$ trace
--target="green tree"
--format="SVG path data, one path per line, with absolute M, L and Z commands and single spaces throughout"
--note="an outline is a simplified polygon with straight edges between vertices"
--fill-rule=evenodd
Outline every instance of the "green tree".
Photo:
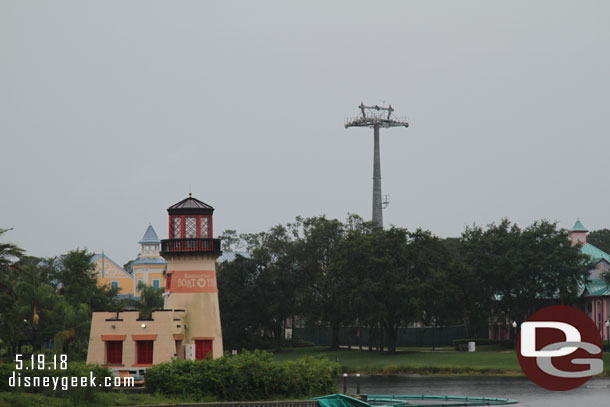
M 23 256 L 24 252 L 21 248 L 11 243 L 6 243 L 2 242 L 0 245 L 0 269 L 4 271 L 12 264 L 16 262 L 17 260 Z M 4 229 L 0 228 L 0 237 L 12 229 Z
M 238 251 L 243 249 L 243 241 L 241 237 L 237 233 L 235 230 L 228 229 L 223 232 L 219 237 L 222 241 L 222 245 L 223 251 L 231 252 Z
M 0 342 L 12 353 L 21 336 L 20 329 L 23 328 L 23 321 L 19 321 L 18 310 L 18 304 L 17 284 L 22 277 L 20 271 L 13 265 L 23 256 L 24 251 L 12 243 L 8 243 L 0 242 Z M 0 238 L 11 229 L 4 229 L 0 228 Z
M 139 318 L 144 319 L 152 319 L 152 312 L 156 309 L 162 309 L 164 305 L 164 301 L 162 295 L 164 291 L 164 287 L 156 288 L 147 285 L 141 282 L 138 287 L 140 294 L 134 305 L 139 311 Z
M 18 316 L 25 324 L 23 331 L 24 335 L 31 343 L 35 349 L 41 349 L 46 339 L 53 336 L 61 322 L 58 317 L 53 311 L 54 304 L 58 301 L 59 296 L 52 285 L 45 283 L 38 284 L 29 282 L 22 281 L 17 284 L 18 304 Z
M 52 276 L 58 284 L 59 291 L 66 299 L 68 303 L 74 306 L 83 303 L 87 304 L 91 311 L 104 311 L 116 308 L 116 297 L 118 293 L 118 288 L 112 288 L 108 286 L 98 286 L 95 274 L 95 265 L 91 262 L 94 254 L 89 252 L 85 249 L 75 249 L 57 258 L 49 259 L 48 263 L 54 265 L 54 269 Z
M 128 262 L 123 265 L 123 269 L 130 274 L 134 273 L 133 272 L 132 264 L 133 266 L 133 264 L 137 259 L 138 258 L 130 260 Z
M 516 247 L 513 251 L 515 257 L 514 266 L 509 274 L 505 274 L 498 292 L 500 296 L 500 307 L 515 320 L 519 323 L 524 321 L 538 308 L 542 301 L 558 301 L 562 304 L 572 304 L 577 297 L 582 286 L 588 281 L 589 271 L 592 267 L 589 257 L 581 253 L 580 248 L 576 246 L 572 246 L 566 230 L 557 228 L 557 224 L 542 220 L 534 223 L 522 230 Z
M 465 317 L 470 337 L 480 336 L 479 327 L 486 325 L 492 314 L 492 309 L 495 304 L 495 296 L 498 290 L 498 283 L 505 273 L 509 273 L 512 268 L 513 255 L 510 251 L 518 237 L 520 232 L 516 226 L 512 226 L 507 219 L 503 219 L 499 225 L 489 225 L 487 230 L 475 225 L 466 228 L 461 237 L 460 248 L 460 257 L 461 263 L 455 270 L 458 275 L 457 279 L 462 295 L 462 303 L 465 310 Z
M 287 318 L 299 313 L 304 293 L 300 288 L 303 287 L 303 274 L 299 272 L 302 268 L 299 262 L 302 258 L 298 255 L 299 247 L 296 243 L 299 235 L 300 219 L 297 219 L 297 223 L 272 227 L 268 232 L 247 236 L 251 257 L 257 268 L 257 275 L 253 293 L 256 300 L 255 305 L 260 312 L 267 315 L 265 325 L 272 333 L 276 350 L 281 349 L 285 328 L 285 322 Z
M 255 260 L 238 255 L 233 261 L 221 263 L 218 267 L 218 279 L 220 310 L 224 344 L 226 349 L 249 349 L 265 345 L 261 340 L 261 332 L 265 327 L 265 322 L 272 318 L 268 309 L 255 295 L 258 288 L 258 266 Z
M 433 313 L 437 313 L 437 318 L 444 316 L 439 309 L 425 313 L 425 306 L 432 304 L 425 297 L 427 286 L 435 285 L 431 281 L 442 278 L 450 258 L 441 241 L 429 232 L 420 230 L 410 233 L 405 229 L 393 227 L 387 230 L 375 229 L 368 233 L 352 233 L 347 236 L 344 257 L 357 277 L 358 283 L 353 292 L 354 296 L 359 303 L 365 305 L 368 310 L 360 310 L 369 322 L 378 321 L 385 330 L 389 352 L 395 352 L 399 327 L 410 322 L 415 322 L 427 315 L 431 318 Z
M 75 306 L 70 304 L 62 297 L 53 305 L 53 312 L 57 319 L 61 322 L 55 330 L 55 334 L 52 338 L 54 351 L 59 354 L 68 354 L 70 360 L 84 360 L 86 357 L 91 324 L 91 313 L 88 305 L 82 303 Z
M 601 229 L 595 231 L 589 232 L 587 236 L 587 242 L 593 245 L 606 252 L 606 253 L 610 253 L 610 229 Z
M 305 278 L 307 294 L 304 298 L 304 309 L 311 319 L 318 320 L 329 324 L 332 332 L 331 350 L 339 350 L 339 330 L 342 324 L 356 320 L 352 304 L 351 290 L 352 278 L 348 265 L 341 257 L 340 251 L 345 232 L 343 224 L 336 219 L 328 220 L 324 216 L 308 218 L 303 220 L 303 237 L 300 242 L 301 272 Z
M 557 229 L 557 224 L 546 221 L 536 222 L 523 230 L 504 218 L 499 224 L 491 224 L 486 229 L 476 226 L 466 229 L 462 236 L 461 253 L 463 263 L 460 272 L 461 288 L 464 294 L 464 304 L 471 323 L 483 321 L 492 314 L 521 322 L 543 304 L 559 302 L 567 304 L 573 301 L 578 293 L 579 287 L 587 281 L 591 261 L 575 246 L 571 246 L 566 229 Z

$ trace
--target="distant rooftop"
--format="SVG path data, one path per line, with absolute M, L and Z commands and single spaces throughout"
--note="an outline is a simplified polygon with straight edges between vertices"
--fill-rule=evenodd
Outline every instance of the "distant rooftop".
M 193 197 L 189 193 L 189 197 L 171 206 L 167 209 L 170 215 L 173 214 L 197 213 L 206 214 L 212 214 L 214 210 L 212 206 L 205 203 Z
M 581 231 L 586 232 L 588 231 L 583 225 L 580 221 L 581 220 L 577 220 L 573 227 L 570 231 L 574 232 L 575 231 Z
M 596 263 L 603 259 L 610 263 L 610 255 L 600 249 L 589 243 L 585 243 L 581 248 L 581 252 L 589 256 L 594 263 Z
M 158 244 L 161 242 L 160 241 L 152 225 L 149 225 L 143 237 L 138 243 L 141 244 Z
M 161 257 L 141 257 L 132 262 L 132 266 L 149 265 L 166 265 L 167 261 Z

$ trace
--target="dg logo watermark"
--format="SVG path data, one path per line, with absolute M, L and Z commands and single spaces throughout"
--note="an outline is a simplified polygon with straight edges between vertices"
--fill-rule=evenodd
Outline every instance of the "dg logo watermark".
M 599 330 L 591 319 L 584 313 L 577 309 L 567 306 L 551 306 L 534 313 L 528 320 L 522 324 L 518 338 L 518 360 L 524 372 L 528 378 L 538 385 L 549 390 L 560 391 L 570 390 L 579 387 L 593 376 L 603 372 L 602 349 L 602 340 Z

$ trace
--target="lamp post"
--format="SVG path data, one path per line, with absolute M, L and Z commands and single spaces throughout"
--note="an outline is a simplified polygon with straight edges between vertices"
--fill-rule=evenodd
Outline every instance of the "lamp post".
M 516 351 L 517 345 L 517 324 L 515 320 L 514 322 L 513 320 L 512 325 L 514 332 L 514 347 Z
M 607 338 L 608 348 L 608 352 L 610 352 L 610 319 L 608 319 L 605 324 L 607 329 Z
M 608 342 L 608 352 L 610 352 L 610 320 L 609 318 L 606 322 L 606 339 Z

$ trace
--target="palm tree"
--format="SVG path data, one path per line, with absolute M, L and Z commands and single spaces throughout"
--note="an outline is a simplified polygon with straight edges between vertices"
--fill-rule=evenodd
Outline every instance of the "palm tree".
M 0 342 L 0 346 L 7 347 L 10 354 L 13 350 L 17 342 L 18 320 L 18 312 L 16 304 L 18 299 L 16 289 L 18 278 L 14 264 L 23 255 L 24 251 L 12 243 L 8 243 L 0 242 Z M 0 239 L 4 233 L 12 229 L 6 229 L 0 228 Z
M 0 243 L 0 269 L 4 273 L 5 268 L 9 266 L 17 260 L 22 256 L 24 252 L 22 249 L 11 243 Z M 0 237 L 6 232 L 13 229 L 4 229 L 0 228 Z
M 148 319 L 152 318 L 152 314 L 153 310 L 163 308 L 163 303 L 164 303 L 162 295 L 164 288 L 155 288 L 142 283 L 137 287 L 141 290 L 140 293 L 140 297 L 135 304 L 136 307 L 140 312 L 139 318 L 144 319 Z

